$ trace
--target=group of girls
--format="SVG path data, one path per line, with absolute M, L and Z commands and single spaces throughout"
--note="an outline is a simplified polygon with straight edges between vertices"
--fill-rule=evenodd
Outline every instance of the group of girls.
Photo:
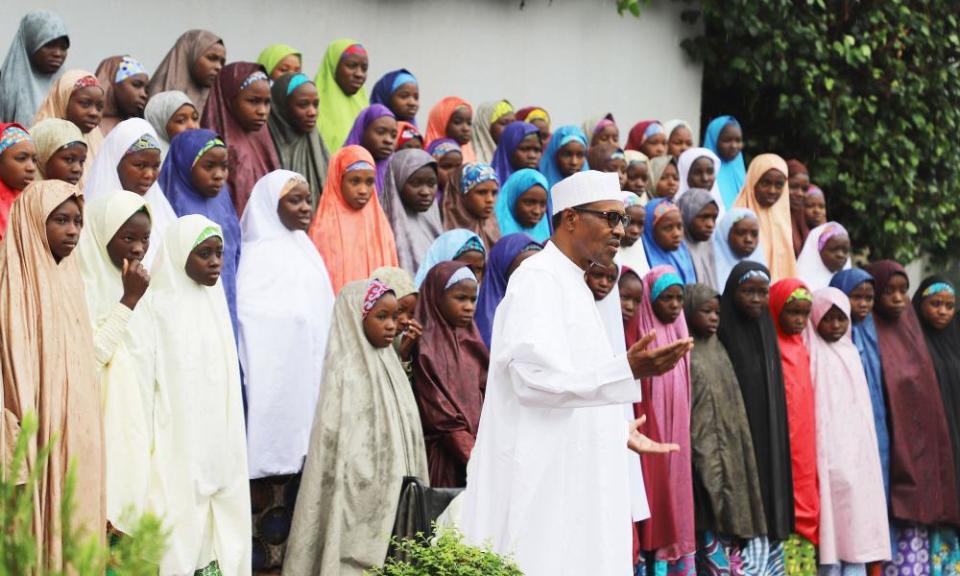
M 369 56 L 362 44 L 349 39 L 332 43 L 314 80 L 301 72 L 301 53 L 288 45 L 269 46 L 255 62 L 227 62 L 226 45 L 205 29 L 184 32 L 152 75 L 129 54 L 107 58 L 92 72 L 62 69 L 71 44 L 65 23 L 52 12 L 25 15 L 0 72 L 0 362 L 3 376 L 3 452 L 9 454 L 24 418 L 35 413 L 40 425 L 21 478 L 39 465 L 36 448 L 57 441 L 34 488 L 38 560 L 58 570 L 63 563 L 59 508 L 70 462 L 77 461 L 77 525 L 102 538 L 124 538 L 144 509 L 160 513 L 170 530 L 161 574 L 240 574 L 283 569 L 286 574 L 358 574 L 385 561 L 403 476 L 416 476 L 436 487 L 463 487 L 483 405 L 493 319 L 512 273 L 550 238 L 551 186 L 587 168 L 618 173 L 628 216 L 616 267 L 592 266 L 584 279 L 601 301 L 618 285 L 627 346 L 654 331 L 658 346 L 692 334 L 697 346 L 672 372 L 641 381 L 648 436 L 681 446 L 676 454 L 642 458 L 652 517 L 634 527 L 637 573 L 670 574 L 948 573 L 960 571 L 958 483 L 960 478 L 960 345 L 953 284 L 935 275 L 913 292 L 904 269 L 890 260 L 852 269 L 850 237 L 839 223 L 827 221 L 825 197 L 801 162 L 761 153 L 745 166 L 741 125 L 728 115 L 709 122 L 701 148 L 684 120 L 638 122 L 624 145 L 612 113 L 554 129 L 546 109 L 501 100 L 476 106 L 452 95 L 433 105 L 423 132 L 417 125 L 419 82 L 406 68 L 387 73 L 365 94 Z

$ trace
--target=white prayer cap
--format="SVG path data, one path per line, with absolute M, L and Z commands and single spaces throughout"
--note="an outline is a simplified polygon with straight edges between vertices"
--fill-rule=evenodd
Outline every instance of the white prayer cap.
M 554 185 L 551 190 L 552 206 L 552 215 L 555 215 L 566 209 L 595 202 L 609 200 L 622 201 L 623 197 L 620 187 L 619 177 L 617 173 L 609 173 L 591 170 L 576 173 L 562 180 Z

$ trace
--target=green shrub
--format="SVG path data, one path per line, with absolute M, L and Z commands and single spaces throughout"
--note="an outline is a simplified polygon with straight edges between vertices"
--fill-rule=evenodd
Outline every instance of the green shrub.
M 463 542 L 463 535 L 455 529 L 442 529 L 432 545 L 424 535 L 420 534 L 414 539 L 395 540 L 394 545 L 399 553 L 405 560 L 389 559 L 383 567 L 367 572 L 368 576 L 522 576 L 522 572 L 511 559 L 502 557 L 491 551 L 489 547 L 479 548 L 468 545 Z
M 166 536 L 159 518 L 148 513 L 141 517 L 130 534 L 123 538 L 112 548 L 102 547 L 97 536 L 72 528 L 72 523 L 75 482 L 75 471 L 72 465 L 68 472 L 61 504 L 63 555 L 64 563 L 78 576 L 103 576 L 108 567 L 114 576 L 156 576 L 163 553 Z M 50 452 L 57 439 L 38 450 L 35 466 L 23 485 L 17 485 L 17 471 L 23 469 L 29 444 L 37 432 L 38 420 L 34 414 L 27 414 L 23 419 L 10 464 L 0 480 L 0 524 L 3 528 L 0 540 L 0 576 L 20 576 L 33 573 L 38 576 L 61 576 L 60 572 L 37 566 L 36 552 L 37 546 L 32 529 L 33 501 L 33 489 L 44 472 Z

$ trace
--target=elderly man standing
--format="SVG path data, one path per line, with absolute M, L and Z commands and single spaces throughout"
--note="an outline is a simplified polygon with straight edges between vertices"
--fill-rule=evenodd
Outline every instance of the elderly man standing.
M 677 448 L 652 442 L 638 431 L 642 421 L 626 422 L 622 405 L 640 400 L 639 379 L 668 371 L 693 347 L 690 339 L 648 352 L 651 334 L 620 355 L 615 353 L 584 274 L 592 262 L 610 264 L 618 250 L 626 219 L 617 174 L 585 171 L 557 183 L 552 190 L 554 233 L 544 250 L 529 259 L 511 276 L 507 292 L 497 311 L 493 328 L 490 371 L 477 440 L 469 464 L 461 527 L 469 542 L 491 544 L 496 552 L 513 555 L 526 576 L 588 575 L 626 576 L 632 573 L 630 452 L 664 452 Z

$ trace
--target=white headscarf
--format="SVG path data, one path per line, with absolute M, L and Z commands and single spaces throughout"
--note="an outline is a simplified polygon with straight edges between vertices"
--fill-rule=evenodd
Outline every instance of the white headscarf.
M 121 122 L 115 126 L 103 141 L 101 148 L 87 173 L 84 188 L 84 198 L 89 201 L 122 189 L 117 169 L 119 164 L 131 146 L 146 133 L 157 139 L 157 134 L 148 122 L 140 118 L 131 118 Z M 160 246 L 163 242 L 165 229 L 176 219 L 175 213 L 160 188 L 158 182 L 154 182 L 144 197 L 151 210 L 152 223 L 150 247 L 144 259 L 144 265 L 150 268 Z
M 835 273 L 830 271 L 823 262 L 821 255 L 820 238 L 828 231 L 850 237 L 843 226 L 835 222 L 827 222 L 811 230 L 805 241 L 797 262 L 797 273 L 799 278 L 804 281 L 809 289 L 813 291 L 828 287 Z M 842 269 L 851 269 L 851 261 L 849 257 Z
M 709 191 L 717 205 L 719 210 L 717 218 L 718 222 L 723 215 L 725 211 L 724 205 L 718 184 L 721 161 L 719 157 L 709 149 L 695 147 L 688 149 L 681 154 L 678 161 L 679 183 L 679 188 L 673 199 L 674 203 L 678 203 L 683 194 L 691 188 L 688 182 L 689 173 L 692 166 L 696 160 L 702 157 L 708 158 L 713 162 L 715 179 L 713 184 Z
M 186 215 L 171 223 L 157 256 L 146 301 L 140 301 L 149 322 L 137 323 L 136 339 L 153 340 L 157 400 L 155 412 L 156 436 L 151 494 L 170 532 L 167 550 L 161 562 L 160 574 L 190 574 L 216 560 L 224 574 L 250 574 L 252 543 L 244 418 L 239 367 L 233 331 L 222 280 L 210 287 L 196 283 L 184 272 L 187 259 L 198 242 L 209 235 L 223 235 L 219 226 L 202 215 Z
M 107 519 L 121 531 L 127 532 L 132 528 L 125 521 L 137 519 L 146 506 L 150 472 L 150 456 L 153 439 L 153 382 L 140 368 L 138 345 L 127 328 L 109 357 L 96 346 L 101 384 L 105 396 L 104 427 L 106 446 L 106 475 Z M 131 192 L 119 190 L 85 203 L 84 210 L 85 221 L 78 247 L 78 255 L 87 306 L 94 332 L 115 328 L 109 321 L 123 294 L 121 271 L 111 260 L 107 251 L 107 245 L 122 225 L 137 212 L 149 209 L 143 197 Z M 140 319 L 139 306 L 131 314 L 126 326 Z M 128 506 L 133 506 L 132 518 L 124 514 Z M 94 337 L 95 345 L 102 339 Z
M 187 94 L 179 90 L 171 90 L 160 92 L 150 97 L 144 109 L 144 119 L 148 121 L 154 129 L 161 147 L 161 156 L 164 160 L 170 145 L 166 129 L 166 125 L 174 114 L 184 105 L 196 107 Z
M 329 276 L 322 257 L 305 232 L 289 230 L 279 219 L 278 205 L 291 183 L 307 182 L 302 175 L 288 170 L 275 170 L 260 179 L 254 187 L 241 221 L 243 241 L 237 279 L 237 303 L 239 323 L 239 351 L 248 403 L 248 445 L 250 478 L 299 473 L 308 449 L 311 426 L 319 395 L 324 359 L 335 299 Z
M 634 271 L 641 279 L 649 272 L 650 268 L 645 251 L 642 237 L 637 239 L 635 243 L 629 247 L 622 245 L 618 251 L 617 260 L 618 264 L 626 266 Z M 632 192 L 622 192 L 622 198 L 626 208 L 637 205 L 644 205 L 643 199 Z

